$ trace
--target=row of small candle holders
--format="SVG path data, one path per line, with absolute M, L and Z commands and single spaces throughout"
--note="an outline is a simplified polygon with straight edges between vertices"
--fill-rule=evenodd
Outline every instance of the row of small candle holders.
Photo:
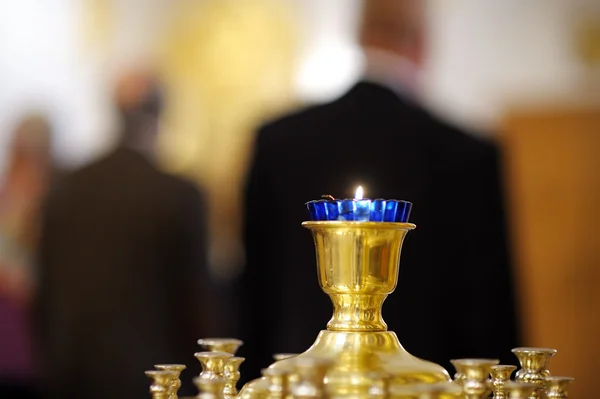
M 363 395 L 353 396 L 377 399 L 436 399 L 455 398 L 478 399 L 488 398 L 492 392 L 494 399 L 568 399 L 568 388 L 573 381 L 573 377 L 563 377 L 551 376 L 547 368 L 548 361 L 557 353 L 556 349 L 538 348 L 516 348 L 511 351 L 518 357 L 521 368 L 515 375 L 515 381 L 511 381 L 510 377 L 517 367 L 512 365 L 499 365 L 497 359 L 457 359 L 451 361 L 456 370 L 453 382 L 442 383 L 395 385 L 388 382 L 385 373 L 371 372 L 374 382 Z M 203 372 L 193 380 L 200 393 L 195 397 L 199 399 L 232 399 L 237 397 L 238 393 L 236 385 L 240 378 L 239 367 L 245 358 L 233 356 L 242 344 L 241 340 L 217 338 L 218 339 L 202 339 L 197 342 L 207 351 L 195 353 L 195 357 L 201 362 Z M 327 392 L 323 380 L 330 364 L 320 359 L 299 357 L 295 363 L 293 371 L 269 368 L 263 370 L 263 378 L 267 380 L 269 387 L 265 399 L 320 399 L 326 397 L 342 397 L 334 392 Z M 180 373 L 185 369 L 185 365 L 156 365 L 156 370 L 147 371 L 146 375 L 154 381 L 149 389 L 153 399 L 178 399 L 177 392 L 181 386 Z M 273 359 L 280 360 L 296 356 L 296 354 L 276 354 Z

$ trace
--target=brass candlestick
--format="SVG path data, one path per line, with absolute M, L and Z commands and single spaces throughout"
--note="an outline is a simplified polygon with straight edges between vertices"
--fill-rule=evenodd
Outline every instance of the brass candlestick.
M 490 374 L 492 366 L 497 365 L 500 360 L 492 359 L 458 359 L 452 361 L 458 372 L 465 376 L 462 381 L 463 391 L 467 399 L 481 399 L 486 398 L 491 392 L 491 383 L 488 378 Z
M 145 372 L 146 376 L 152 379 L 152 384 L 149 391 L 153 399 L 169 399 L 174 392 L 172 383 L 173 379 L 177 378 L 177 372 L 169 370 L 150 370 Z
M 289 385 L 288 387 L 289 379 L 289 373 L 287 370 L 271 368 L 267 368 L 262 370 L 262 375 L 268 380 L 269 388 L 268 399 L 285 399 L 289 394 Z
M 207 379 L 217 379 L 224 378 L 225 365 L 228 360 L 234 356 L 230 353 L 222 352 L 198 352 L 193 355 L 200 361 L 202 367 L 202 371 L 200 377 Z
M 293 371 L 297 379 L 291 388 L 291 394 L 294 399 L 315 399 L 322 398 L 324 394 L 324 378 L 330 363 L 326 360 L 304 356 L 297 359 L 293 362 L 295 367 Z
M 450 363 L 454 366 L 456 373 L 455 371 L 454 378 L 454 383 L 455 383 L 460 386 L 463 386 L 466 376 L 463 371 L 463 364 L 460 360 L 462 359 L 453 359 L 455 360 L 450 360 Z
M 234 397 L 238 394 L 237 387 L 237 383 L 241 376 L 239 369 L 240 366 L 245 359 L 246 358 L 240 357 L 234 357 L 229 358 L 225 364 L 223 374 L 226 380 L 226 383 L 224 391 L 225 397 L 226 399 L 230 399 Z
M 240 346 L 244 344 L 241 340 L 233 338 L 204 338 L 198 340 L 197 343 L 202 346 L 205 351 L 214 352 L 222 352 L 229 353 L 235 355 Z
M 222 377 L 218 377 L 206 378 L 201 376 L 199 377 L 195 377 L 193 381 L 200 393 L 195 397 L 198 399 L 225 399 L 223 392 L 226 384 L 226 379 Z
M 546 395 L 547 399 L 564 399 L 568 398 L 568 390 L 570 386 L 575 379 L 571 377 L 567 377 L 549 376 L 546 379 Z
M 409 354 L 400 344 L 396 335 L 388 330 L 381 314 L 381 308 L 385 298 L 396 288 L 401 247 L 407 232 L 416 226 L 409 223 L 335 221 L 310 221 L 302 224 L 312 232 L 317 254 L 318 280 L 324 292 L 330 296 L 334 308 L 332 317 L 327 326 L 327 330 L 321 331 L 312 347 L 297 356 L 275 362 L 271 367 L 293 370 L 296 362 L 304 358 L 320 358 L 330 363 L 332 376 L 340 374 L 344 370 L 365 375 L 370 371 L 384 371 L 389 373 L 391 384 L 432 383 L 449 381 L 449 375 L 441 366 L 417 358 Z M 266 383 L 261 379 L 248 383 L 241 391 L 241 395 L 254 399 L 266 390 Z M 327 373 L 324 383 L 328 385 L 332 380 Z
M 535 348 L 525 347 L 523 348 L 516 348 L 512 350 L 520 362 L 521 369 L 517 371 L 515 378 L 516 382 L 533 383 L 538 387 L 531 397 L 533 398 L 538 398 L 542 394 L 546 384 L 546 377 L 550 375 L 547 365 L 549 361 L 556 353 L 556 349 L 544 348 Z
M 160 365 L 155 365 L 156 370 L 162 370 L 171 371 L 174 373 L 171 382 L 170 381 L 171 389 L 169 399 L 177 399 L 177 393 L 181 387 L 182 384 L 180 379 L 180 375 L 183 370 L 186 369 L 186 365 L 170 364 L 164 364 Z
M 535 384 L 530 383 L 510 382 L 505 383 L 505 387 L 508 391 L 508 399 L 529 399 L 539 387 Z
M 508 399 L 508 390 L 506 389 L 505 384 L 510 381 L 510 377 L 513 372 L 518 368 L 512 365 L 496 365 L 492 366 L 490 374 L 493 393 L 493 399 Z

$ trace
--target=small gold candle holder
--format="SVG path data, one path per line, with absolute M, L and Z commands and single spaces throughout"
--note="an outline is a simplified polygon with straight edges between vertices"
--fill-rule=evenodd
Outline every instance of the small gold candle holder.
M 197 342 L 205 351 L 216 352 L 222 352 L 229 353 L 235 355 L 240 346 L 243 345 L 243 341 L 233 338 L 204 338 L 197 341 Z
M 548 376 L 546 379 L 546 399 L 564 399 L 568 398 L 568 391 L 570 386 L 573 382 L 574 378 L 570 377 L 552 376 Z
M 197 388 L 199 392 L 198 399 L 224 399 L 224 390 L 226 382 L 227 382 L 225 378 L 221 377 L 217 377 L 207 378 L 201 376 L 199 377 L 195 377 L 193 381 Z
M 536 384 L 538 388 L 534 393 L 532 398 L 537 398 L 542 395 L 546 384 L 546 377 L 550 375 L 550 373 L 547 367 L 549 360 L 557 353 L 557 349 L 545 348 L 522 347 L 511 350 L 520 361 L 521 369 L 517 371 L 515 378 L 516 382 L 531 383 Z
M 171 381 L 171 385 L 172 391 L 169 399 L 177 399 L 177 393 L 181 387 L 182 384 L 180 378 L 181 373 L 186 367 L 185 365 L 173 364 L 160 364 L 154 366 L 158 370 L 163 370 L 175 372 L 174 377 Z
M 234 397 L 238 394 L 237 387 L 237 383 L 240 379 L 241 375 L 239 371 L 240 366 L 245 359 L 246 358 L 233 356 L 226 361 L 223 374 L 227 381 L 224 390 L 224 394 L 226 399 L 230 399 Z
M 169 399 L 174 392 L 172 383 L 173 379 L 177 378 L 177 374 L 175 371 L 165 370 L 150 370 L 145 372 L 145 375 L 151 379 L 152 379 L 152 384 L 149 391 L 153 399 Z
M 271 368 L 261 370 L 262 374 L 268 382 L 269 386 L 267 398 L 270 399 L 285 399 L 289 394 L 289 378 L 288 378 L 290 374 L 287 370 Z
M 297 380 L 291 388 L 291 394 L 294 399 L 315 399 L 322 398 L 324 394 L 324 381 L 327 370 L 330 364 L 328 360 L 317 358 L 305 357 L 297 357 L 294 362 L 294 370 L 293 372 L 297 378 Z
M 229 359 L 233 357 L 232 353 L 220 352 L 198 352 L 193 355 L 200 361 L 202 367 L 202 371 L 199 376 L 205 379 L 212 379 L 225 378 L 224 372 L 226 363 Z
M 538 387 L 536 384 L 530 383 L 514 382 L 510 381 L 505 384 L 505 388 L 507 389 L 508 393 L 508 399 L 527 399 L 531 398 L 534 394 Z
M 506 388 L 505 389 L 505 384 L 510 381 L 511 374 L 518 368 L 516 366 L 510 365 L 496 365 L 491 367 L 491 381 L 494 399 L 508 399 L 508 392 Z
M 463 371 L 463 364 L 460 360 L 462 359 L 456 359 L 454 360 L 450 360 L 450 362 L 454 367 L 456 372 L 455 373 L 453 377 L 454 377 L 454 383 L 460 386 L 463 386 L 466 377 Z
M 464 375 L 462 382 L 463 391 L 467 399 L 481 399 L 486 398 L 491 392 L 491 384 L 488 378 L 490 374 L 492 366 L 497 365 L 500 361 L 496 359 L 457 359 L 452 361 L 458 371 Z

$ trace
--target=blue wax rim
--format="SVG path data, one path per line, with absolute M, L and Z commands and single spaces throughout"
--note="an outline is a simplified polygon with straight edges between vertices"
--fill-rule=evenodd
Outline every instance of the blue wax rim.
M 337 220 L 356 221 L 389 222 L 406 223 L 409 219 L 412 207 L 412 203 L 407 201 L 390 199 L 377 199 L 373 200 L 368 199 L 357 199 L 319 200 L 310 201 L 306 203 L 310 221 L 333 221 Z

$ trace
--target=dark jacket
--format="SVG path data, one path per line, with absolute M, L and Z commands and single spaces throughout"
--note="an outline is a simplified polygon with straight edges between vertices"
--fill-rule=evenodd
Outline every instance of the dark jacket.
M 270 124 L 259 132 L 247 188 L 245 207 L 246 222 L 247 268 L 241 279 L 244 346 L 241 353 L 247 355 L 246 378 L 256 376 L 260 368 L 270 364 L 272 354 L 278 352 L 301 352 L 309 347 L 331 316 L 332 306 L 327 296 L 320 290 L 317 280 L 315 254 L 310 232 L 299 226 L 306 218 L 305 202 L 329 193 L 337 197 L 352 197 L 359 183 L 370 197 L 408 200 L 414 203 L 411 219 L 418 226 L 404 241 L 397 290 L 384 302 L 383 315 L 390 330 L 395 331 L 404 347 L 414 355 L 441 364 L 450 370 L 449 359 L 464 357 L 496 357 L 514 362 L 510 351 L 517 343 L 517 330 L 511 273 L 507 252 L 503 206 L 497 150 L 493 145 L 468 135 L 436 118 L 382 86 L 361 82 L 336 101 L 300 112 Z
M 203 198 L 193 185 L 159 171 L 143 156 L 130 149 L 119 148 L 108 156 L 72 174 L 51 194 L 46 207 L 40 249 L 40 290 L 36 305 L 38 333 L 42 350 L 46 393 L 52 398 L 130 398 L 147 396 L 150 381 L 143 373 L 158 363 L 182 363 L 195 366 L 193 354 L 198 349 L 195 340 L 208 334 L 203 325 L 204 310 L 201 295 L 208 294 Z

